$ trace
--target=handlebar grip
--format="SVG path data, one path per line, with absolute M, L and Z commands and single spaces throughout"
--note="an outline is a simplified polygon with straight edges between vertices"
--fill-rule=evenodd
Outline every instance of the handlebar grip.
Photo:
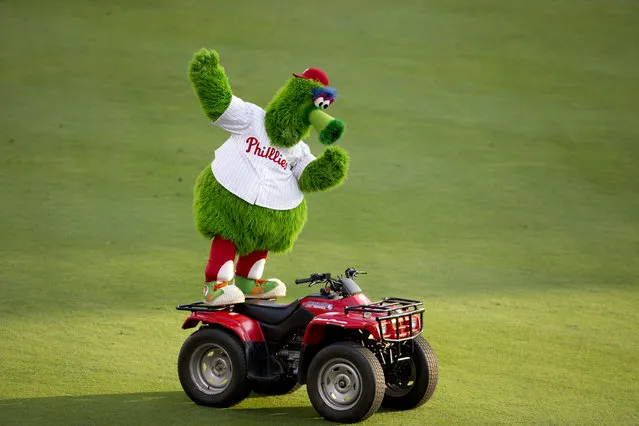
M 296 284 L 300 284 L 312 282 L 315 281 L 311 278 L 303 278 L 299 279 L 296 279 L 295 282 Z

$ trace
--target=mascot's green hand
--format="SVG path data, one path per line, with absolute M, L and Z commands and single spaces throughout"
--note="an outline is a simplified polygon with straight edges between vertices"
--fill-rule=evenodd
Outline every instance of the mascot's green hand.
M 301 175 L 298 183 L 301 190 L 305 192 L 323 191 L 337 186 L 343 182 L 346 177 L 349 163 L 349 158 L 347 154 L 341 147 L 331 146 L 326 149 L 322 155 L 307 165 Z
M 193 78 L 197 78 L 201 72 L 206 72 L 211 70 L 219 66 L 219 54 L 214 50 L 208 50 L 203 48 L 196 52 L 189 66 L 189 76 L 193 81 Z
M 217 120 L 229 106 L 232 96 L 231 88 L 224 70 L 220 65 L 219 56 L 215 50 L 200 49 L 194 56 L 189 65 L 188 76 L 196 94 L 200 100 L 201 105 L 206 115 L 213 121 Z

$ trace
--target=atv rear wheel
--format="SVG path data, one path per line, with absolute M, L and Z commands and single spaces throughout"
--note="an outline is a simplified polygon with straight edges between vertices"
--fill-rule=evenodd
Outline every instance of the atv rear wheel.
M 410 359 L 398 362 L 386 369 L 386 381 L 387 387 L 382 404 L 384 407 L 402 410 L 412 409 L 423 405 L 434 393 L 438 378 L 438 367 L 435 355 L 429 344 L 421 335 L 414 339 L 414 349 Z
M 228 332 L 218 329 L 203 327 L 187 338 L 180 351 L 178 359 L 178 373 L 182 387 L 191 400 L 200 405 L 222 408 L 231 406 L 238 403 L 250 394 L 250 385 L 247 379 L 247 370 L 243 346 L 239 340 Z
M 371 351 L 361 345 L 351 342 L 340 342 L 328 346 L 321 350 L 312 360 L 308 370 L 307 383 L 307 391 L 312 404 L 319 414 L 329 420 L 347 423 L 359 422 L 369 417 L 377 411 L 383 399 L 385 387 L 384 374 L 380 363 Z

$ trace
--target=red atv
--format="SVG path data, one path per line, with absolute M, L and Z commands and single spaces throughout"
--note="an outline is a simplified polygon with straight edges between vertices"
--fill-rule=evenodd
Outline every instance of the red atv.
M 287 394 L 305 383 L 312 405 L 321 415 L 330 420 L 340 422 L 355 422 L 363 420 L 374 414 L 380 405 L 396 409 L 412 409 L 425 403 L 432 395 L 437 384 L 438 372 L 436 357 L 426 340 L 422 337 L 423 309 L 419 301 L 391 297 L 372 303 L 353 280 L 360 272 L 350 267 L 343 277 L 331 278 L 330 273 L 313 274 L 308 278 L 295 280 L 296 284 L 323 285 L 319 294 L 313 294 L 289 304 L 281 304 L 270 301 L 249 302 L 230 306 L 212 307 L 199 302 L 177 306 L 178 310 L 192 311 L 181 328 L 190 329 L 202 322 L 202 327 L 187 338 L 180 351 L 178 362 L 179 379 L 186 394 L 197 404 L 215 407 L 228 407 L 241 401 L 253 392 L 270 395 Z

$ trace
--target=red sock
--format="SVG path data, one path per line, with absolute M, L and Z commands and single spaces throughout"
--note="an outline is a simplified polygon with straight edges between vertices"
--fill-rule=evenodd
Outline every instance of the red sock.
M 227 266 L 222 272 L 223 267 L 228 261 L 233 262 L 235 260 L 236 248 L 233 242 L 224 239 L 216 235 L 212 242 L 209 259 L 205 271 L 205 278 L 206 282 L 221 281 L 227 281 L 233 278 L 233 272 L 232 263 L 229 271 Z
M 245 277 L 253 279 L 260 279 L 263 273 L 264 265 L 268 252 L 269 251 L 256 251 L 244 256 L 240 256 L 237 263 L 236 272 L 237 276 Z M 261 261 L 261 265 L 255 265 Z M 251 268 L 253 270 L 251 273 Z M 252 268 L 255 266 L 255 269 Z

